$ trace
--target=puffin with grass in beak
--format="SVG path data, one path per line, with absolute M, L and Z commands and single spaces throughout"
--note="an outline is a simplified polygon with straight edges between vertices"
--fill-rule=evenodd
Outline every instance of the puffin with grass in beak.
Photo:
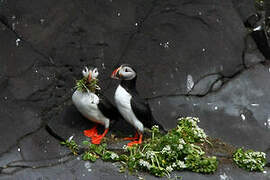
M 137 131 L 135 136 L 131 138 L 125 138 L 125 140 L 135 140 L 127 144 L 129 146 L 136 144 L 141 144 L 144 130 L 144 127 L 150 128 L 154 125 L 158 125 L 164 131 L 163 127 L 155 120 L 151 112 L 148 102 L 144 99 L 140 97 L 136 89 L 136 83 L 137 75 L 135 70 L 129 64 L 124 64 L 119 67 L 112 72 L 111 78 L 122 80 L 115 92 L 114 99 L 115 97 L 115 103 L 120 113 L 126 121 L 128 121 Z
M 105 126 L 105 130 L 103 134 L 98 134 L 97 125 L 95 125 L 92 129 L 84 130 L 84 135 L 91 138 L 93 144 L 99 144 L 103 138 L 107 133 L 109 129 L 110 119 L 117 120 L 119 114 L 118 110 L 114 107 L 106 97 L 101 94 L 95 94 L 96 90 L 100 90 L 96 83 L 92 82 L 97 82 L 97 78 L 99 74 L 97 68 L 93 67 L 89 68 L 85 67 L 82 72 L 84 79 L 83 77 L 84 82 L 81 86 L 85 88 L 79 88 L 77 82 L 77 90 L 73 93 L 72 98 L 73 103 L 81 114 L 85 117 L 91 121 Z M 87 85 L 91 85 L 88 89 Z

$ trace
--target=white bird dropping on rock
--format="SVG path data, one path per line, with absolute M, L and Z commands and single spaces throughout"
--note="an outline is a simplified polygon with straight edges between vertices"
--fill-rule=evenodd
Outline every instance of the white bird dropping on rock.
M 86 162 L 84 165 L 86 169 L 89 169 L 91 166 L 90 162 Z
M 243 114 L 241 114 L 241 117 L 243 121 L 246 119 L 245 115 Z
M 194 84 L 193 77 L 190 75 L 188 75 L 187 78 L 187 90 L 190 91 L 191 91 L 194 86 Z
M 43 24 L 45 20 L 46 19 L 40 19 L 40 23 Z
M 165 48 L 169 48 L 169 44 L 171 44 L 167 41 L 168 42 L 160 43 L 159 45 L 164 47 Z
M 224 175 L 220 175 L 220 180 L 228 180 L 229 179 L 227 175 L 224 173 L 222 174 Z
M 68 142 L 70 142 L 73 138 L 75 136 L 71 136 L 68 138 Z
M 19 42 L 22 40 L 18 38 L 17 40 L 16 38 L 16 46 L 19 46 Z
M 267 128 L 270 128 L 270 118 L 269 116 L 267 120 L 264 124 Z
M 169 48 L 169 42 L 167 42 L 164 44 L 164 48 Z
M 12 30 L 15 30 L 16 23 L 12 23 Z
M 106 69 L 105 65 L 106 64 L 102 63 L 102 69 Z

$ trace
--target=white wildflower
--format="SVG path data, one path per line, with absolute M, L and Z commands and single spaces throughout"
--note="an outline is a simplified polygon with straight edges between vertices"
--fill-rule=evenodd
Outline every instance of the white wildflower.
M 121 148 L 125 151 L 127 151 L 128 147 L 129 146 L 125 145 Z
M 250 153 L 252 155 L 250 156 L 263 157 L 261 158 L 266 158 L 266 154 L 263 152 L 254 152 Z
M 151 159 L 154 158 L 155 154 L 153 151 L 147 151 L 146 153 L 146 157 L 147 159 Z
M 186 164 L 182 161 L 178 160 L 180 161 L 177 161 L 177 165 L 178 167 L 183 169 L 186 168 Z
M 115 153 L 112 153 L 110 157 L 112 158 L 110 159 L 114 159 L 112 160 L 117 159 L 120 157 Z
M 181 138 L 180 140 L 179 138 L 179 144 L 186 144 L 185 140 Z
M 187 120 L 192 123 L 192 124 L 194 127 L 197 126 L 197 122 L 201 122 L 200 121 L 198 117 L 188 117 L 184 118 L 177 119 L 179 120 Z
M 170 153 L 171 151 L 171 149 L 170 145 L 166 145 L 162 150 L 161 152 L 162 154 L 166 153 Z
M 182 144 L 179 144 L 177 148 L 178 150 L 182 150 L 184 148 Z
M 151 165 L 150 163 L 142 159 L 139 160 L 139 165 L 143 167 L 145 167 L 149 170 L 150 170 L 152 166 Z
M 174 171 L 173 170 L 172 166 L 168 166 L 167 168 L 166 166 L 166 170 L 170 172 Z
M 198 127 L 194 128 L 192 128 L 193 131 L 195 136 L 196 136 L 202 139 L 205 139 L 207 136 L 204 131 L 204 130 Z
M 194 118 L 192 117 L 186 117 L 185 119 L 188 120 L 190 120 Z M 184 119 L 185 118 L 182 118 L 180 119 Z
M 253 153 L 250 152 L 246 153 L 246 158 L 252 158 L 252 154 Z
M 190 121 L 193 127 L 197 127 L 197 122 L 193 120 Z
M 177 167 L 177 164 L 174 162 L 172 165 L 173 168 Z

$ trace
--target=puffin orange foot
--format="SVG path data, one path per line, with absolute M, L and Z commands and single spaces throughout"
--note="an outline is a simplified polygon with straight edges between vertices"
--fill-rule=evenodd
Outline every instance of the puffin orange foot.
M 127 144 L 128 147 L 129 145 L 129 147 L 134 145 L 135 144 L 141 144 L 143 142 L 138 141 L 134 141 Z
M 138 133 L 136 133 L 134 137 L 125 137 L 124 140 L 137 140 L 138 138 Z
M 92 143 L 93 144 L 100 144 L 103 138 L 104 138 L 108 131 L 108 127 L 107 129 L 105 129 L 104 133 L 100 135 L 97 134 L 91 137 Z
M 142 142 L 142 135 L 140 132 L 139 136 L 139 140 L 138 141 L 134 141 L 127 144 L 127 146 L 133 146 L 135 144 L 141 144 Z
M 125 137 L 124 140 L 137 140 L 139 138 L 137 137 Z
M 92 140 L 92 144 L 100 144 L 104 136 L 100 135 L 97 135 L 91 138 Z
M 92 137 L 97 135 L 98 131 L 97 130 L 97 126 L 94 126 L 94 127 L 88 130 L 84 130 L 84 135 L 88 137 Z

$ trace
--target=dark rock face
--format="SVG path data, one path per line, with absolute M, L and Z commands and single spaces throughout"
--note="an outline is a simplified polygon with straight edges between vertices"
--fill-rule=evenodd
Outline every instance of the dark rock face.
M 100 73 L 100 85 L 109 99 L 113 102 L 113 94 L 118 82 L 109 78 L 114 68 L 121 63 L 133 64 L 138 73 L 137 88 L 141 95 L 148 99 L 155 118 L 167 128 L 173 128 L 176 124 L 176 118 L 180 116 L 198 116 L 201 120 L 201 125 L 209 135 L 220 138 L 226 142 L 247 148 L 252 148 L 269 153 L 270 123 L 269 105 L 270 67 L 247 32 L 243 22 L 255 11 L 251 0 L 232 1 L 222 0 L 216 2 L 208 0 L 188 1 L 178 1 L 108 0 L 56 1 L 2 0 L 0 4 L 0 112 L 1 121 L 0 179 L 137 179 L 126 174 L 119 174 L 116 167 L 110 163 L 98 162 L 86 167 L 85 162 L 75 159 L 63 147 L 59 146 L 59 140 L 52 132 L 65 139 L 73 135 L 78 142 L 86 138 L 81 133 L 93 124 L 83 118 L 70 101 L 75 81 L 81 77 L 81 68 L 86 65 L 98 66 Z M 227 179 L 265 179 L 269 178 L 269 168 L 265 174 L 251 174 L 232 167 L 222 166 L 215 175 L 208 176 L 195 174 L 188 172 L 181 173 L 185 179 Z M 113 131 L 120 127 L 127 130 L 123 133 L 133 133 L 129 124 L 115 124 Z M 147 179 L 156 179 L 147 175 Z
M 169 124 L 161 120 L 174 118 L 176 116 L 196 116 L 201 118 L 201 126 L 205 128 L 210 136 L 221 137 L 227 142 L 229 142 L 239 146 L 244 145 L 250 148 L 266 150 L 269 146 L 267 140 L 269 137 L 269 114 L 264 112 L 264 108 L 269 108 L 268 100 L 268 87 L 270 83 L 266 81 L 262 84 L 261 80 L 266 78 L 269 74 L 269 68 L 262 65 L 257 65 L 248 69 L 247 69 L 225 83 L 220 90 L 209 93 L 202 97 L 193 96 L 173 97 L 163 97 L 155 99 L 151 102 L 157 119 L 158 117 L 163 124 Z M 165 112 L 169 109 L 174 109 L 174 111 L 170 111 L 170 114 Z
M 7 99 L 6 102 L 0 102 L 1 106 L 1 129 L 2 135 L 1 133 L 0 140 L 1 140 L 3 144 L 0 149 L 1 154 L 2 153 L 6 151 L 13 146 L 19 140 L 24 136 L 28 134 L 30 134 L 40 127 L 41 123 L 41 119 L 38 117 L 38 113 L 34 108 L 28 107 L 30 106 L 19 104 L 21 105 L 17 105 L 7 102 L 11 100 Z

